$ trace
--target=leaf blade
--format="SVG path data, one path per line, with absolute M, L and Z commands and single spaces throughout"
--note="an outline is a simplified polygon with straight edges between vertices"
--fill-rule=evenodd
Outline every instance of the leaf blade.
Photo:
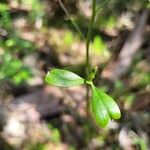
M 52 70 L 48 72 L 45 78 L 45 81 L 50 84 L 55 86 L 64 87 L 70 87 L 84 84 L 84 79 L 72 72 L 66 70 L 60 69 L 52 69 Z
M 109 114 L 112 119 L 120 119 L 121 117 L 121 113 L 119 108 L 116 102 L 108 95 L 102 91 L 100 89 L 96 88 L 97 91 L 100 99 L 101 99 L 107 109 Z
M 92 94 L 91 109 L 93 117 L 98 125 L 101 127 L 105 127 L 109 122 L 110 118 L 106 108 L 101 100 L 99 100 L 99 96 L 96 90 L 94 89 L 96 88 L 92 88 Z

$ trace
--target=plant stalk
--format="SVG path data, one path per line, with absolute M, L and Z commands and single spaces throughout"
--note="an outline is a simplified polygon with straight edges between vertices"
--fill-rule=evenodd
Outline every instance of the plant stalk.
M 92 3 L 92 13 L 90 21 L 87 35 L 86 40 L 86 68 L 85 66 L 86 70 L 86 78 L 87 82 L 89 80 L 90 70 L 91 69 L 90 60 L 89 52 L 90 48 L 90 42 L 93 29 L 93 27 L 96 15 L 96 0 L 93 0 Z M 86 93 L 87 107 L 87 116 L 89 113 L 89 85 L 87 85 L 86 88 L 87 88 Z

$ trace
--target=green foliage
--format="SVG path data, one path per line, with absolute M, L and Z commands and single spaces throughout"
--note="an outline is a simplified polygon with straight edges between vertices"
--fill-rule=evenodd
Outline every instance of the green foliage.
M 28 145 L 27 150 L 49 150 L 50 149 L 49 144 L 53 143 L 57 145 L 56 146 L 60 144 L 61 142 L 61 135 L 59 129 L 52 126 L 52 124 L 48 123 L 50 124 L 47 124 L 50 131 L 50 133 L 49 140 L 45 143 L 46 142 L 41 142 L 41 141 L 37 143 L 32 144 L 32 143 Z
M 91 110 L 93 115 L 95 119 L 95 120 L 99 126 L 104 127 L 107 125 L 110 119 L 119 119 L 121 116 L 121 114 L 118 106 L 114 100 L 109 96 L 105 93 L 103 92 L 99 89 L 94 86 L 92 86 L 92 93 Z
M 98 54 L 102 55 L 106 55 L 108 53 L 106 44 L 105 43 L 100 36 L 95 36 L 93 42 L 92 41 L 92 46 L 93 52 L 97 54 L 98 56 Z
M 39 144 L 33 144 L 28 147 L 28 150 L 45 150 L 45 146 L 46 148 L 45 144 L 37 143 Z
M 1 45 L 4 49 L 5 47 L 5 50 L 13 52 L 20 52 L 24 54 L 28 54 L 32 52 L 33 52 L 34 48 L 35 48 L 32 42 L 31 42 L 27 40 L 21 39 L 21 38 L 17 36 L 13 36 L 13 38 L 10 34 L 10 38 L 6 40 L 3 44 L 2 46 L 0 43 L 0 47 Z
M 24 64 L 18 59 L 13 57 L 9 54 L 5 53 L 4 55 L 0 55 L 0 80 L 2 80 L 6 79 L 11 80 L 14 84 L 18 84 L 17 85 L 22 83 L 26 81 L 31 78 L 31 73 L 28 67 L 24 66 Z
M 50 84 L 57 86 L 64 87 L 68 87 L 80 85 L 85 83 L 91 86 L 92 88 L 92 98 L 90 108 L 94 118 L 98 125 L 102 127 L 105 127 L 108 123 L 110 119 L 118 119 L 122 116 L 121 115 L 119 108 L 113 99 L 105 93 L 98 89 L 94 86 L 92 81 L 95 77 L 96 72 L 96 68 L 91 69 L 91 67 L 89 57 L 89 53 L 90 43 L 92 32 L 94 26 L 95 20 L 97 13 L 100 8 L 100 6 L 96 7 L 96 0 L 92 0 L 92 13 L 86 38 L 86 78 L 84 79 L 73 73 L 66 70 L 58 69 L 53 69 L 49 72 L 47 74 L 45 78 L 45 81 Z M 94 40 L 93 47 L 94 47 L 96 51 L 98 51 L 102 50 L 102 51 L 106 50 L 106 46 L 103 42 L 101 38 L 97 36 Z M 73 21 L 65 7 L 61 1 L 59 0 L 58 2 L 66 14 L 70 19 L 72 23 L 83 39 L 84 39 L 84 35 L 83 37 L 80 29 L 77 24 Z M 73 38 L 72 34 L 70 32 L 65 38 L 66 43 L 71 43 Z M 112 26 L 114 23 L 113 17 L 112 19 L 111 17 L 109 22 L 108 27 Z M 102 1 L 102 5 L 104 5 L 105 1 L 104 0 L 104 4 Z M 87 89 L 87 96 L 89 95 Z
M 143 86 L 143 87 L 149 84 L 150 82 L 150 76 L 149 72 L 144 72 L 140 71 L 142 72 L 135 72 L 133 73 L 134 81 L 136 85 Z M 136 76 L 135 77 L 135 75 L 136 75 Z
M 0 56 L 0 81 L 7 80 L 8 80 L 15 84 L 16 85 L 18 85 L 26 81 L 31 78 L 31 73 L 30 68 L 24 65 L 21 59 L 23 58 L 19 58 L 19 54 L 23 55 L 21 56 L 23 57 L 28 54 L 32 52 L 35 48 L 34 44 L 31 42 L 27 40 L 25 40 L 19 37 L 19 36 L 15 31 L 12 24 L 12 19 L 9 12 L 9 7 L 8 5 L 4 3 L 0 3 L 0 26 L 2 30 L 2 36 L 6 37 L 5 38 L 1 38 L 0 41 L 0 47 L 1 51 Z
M 128 94 L 124 96 L 123 97 L 125 101 L 125 109 L 130 109 L 132 105 L 135 101 L 136 100 L 135 97 L 134 93 L 130 93 L 132 94 Z
M 121 80 L 117 80 L 116 82 L 115 80 L 115 89 L 118 90 L 124 88 L 124 84 Z
M 93 81 L 91 80 L 95 79 L 96 74 L 97 70 L 97 67 L 94 67 L 94 68 L 90 70 L 89 77 L 88 81 Z
M 72 32 L 69 31 L 65 34 L 64 38 L 64 42 L 67 46 L 71 46 L 72 45 L 74 41 L 74 37 Z
M 107 20 L 104 24 L 105 24 L 106 29 L 110 29 L 114 27 L 115 27 L 117 21 L 115 16 L 111 15 L 110 15 Z
M 15 84 L 18 85 L 22 83 L 27 81 L 27 80 L 31 78 L 31 73 L 30 68 L 24 65 L 22 61 L 22 60 L 15 56 L 18 53 L 20 53 L 24 55 L 29 54 L 33 49 L 33 45 L 32 43 L 22 39 L 18 38 L 10 38 L 3 42 L 4 41 L 0 41 L 0 48 L 4 49 L 2 54 L 0 54 L 0 80 L 2 80 L 6 79 L 11 81 Z
M 8 4 L 0 3 L 0 12 L 4 12 L 10 9 L 9 8 L 7 5 Z
M 98 89 L 93 85 L 92 81 L 95 77 L 96 72 L 96 68 L 93 68 L 90 72 L 90 77 L 92 77 L 87 80 L 86 79 L 86 83 L 91 85 L 92 87 L 92 98 L 90 108 L 94 118 L 97 124 L 102 127 L 105 127 L 108 123 L 110 119 L 118 119 L 122 116 L 121 115 L 119 108 L 114 100 L 109 96 L 105 93 Z M 48 72 L 45 78 L 45 81 L 50 84 L 57 86 L 64 87 L 70 87 L 79 85 L 84 84 L 84 79 L 73 73 L 69 71 L 60 69 L 53 69 L 49 72 Z
M 112 29 L 117 26 L 117 19 L 115 15 L 108 15 L 110 16 L 105 17 L 107 16 L 99 16 L 99 18 L 96 22 L 97 26 L 99 25 L 100 27 L 106 30 L 108 29 Z
M 0 3 L 0 27 L 5 29 L 9 30 L 11 26 L 11 21 L 9 13 L 8 9 L 9 11 L 9 9 L 8 5 L 3 3 Z
M 137 59 L 139 60 L 135 60 L 139 63 L 135 63 L 134 67 L 133 65 L 133 70 L 131 74 L 132 84 L 135 86 L 144 87 L 148 85 L 149 85 L 150 81 L 150 70 L 148 66 L 149 66 L 149 62 L 147 61 L 140 61 L 141 57 L 141 56 Z
M 41 19 L 44 15 L 43 7 L 42 3 L 38 0 L 21 0 L 21 2 L 20 3 L 28 7 L 31 7 L 31 11 L 29 13 L 29 17 L 30 19 L 28 20 L 33 22 L 37 20 L 37 19 Z
M 140 146 L 140 150 L 148 150 L 148 148 L 146 142 L 144 141 L 145 140 L 140 137 L 138 137 L 134 139 L 134 143 L 139 145 Z
M 102 127 L 105 127 L 108 123 L 110 119 L 108 112 L 105 106 L 99 97 L 99 95 L 95 89 L 93 89 L 92 94 L 92 98 L 90 107 L 93 117 L 98 125 Z
M 79 85 L 84 84 L 84 79 L 77 75 L 69 71 L 61 69 L 53 69 L 49 72 L 48 72 L 45 78 L 45 81 L 50 84 L 57 86 L 64 87 L 68 87 L 75 86 Z
M 146 6 L 146 8 L 150 9 L 150 1 Z
M 61 141 L 61 136 L 60 131 L 56 128 L 55 128 L 50 124 L 48 124 L 49 130 L 50 128 L 51 136 L 50 138 L 53 142 L 58 143 Z
M 42 18 L 44 15 L 43 7 L 41 2 L 38 0 L 32 0 L 32 10 L 30 15 L 33 20 L 40 18 Z

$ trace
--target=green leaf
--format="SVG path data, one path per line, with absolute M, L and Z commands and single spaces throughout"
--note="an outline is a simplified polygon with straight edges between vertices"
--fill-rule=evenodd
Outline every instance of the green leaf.
M 99 98 L 104 104 L 107 109 L 108 112 L 112 120 L 113 119 L 119 119 L 121 117 L 121 113 L 119 108 L 116 102 L 108 95 L 99 89 L 97 88 L 94 90 L 96 90 L 99 96 Z
M 97 88 L 93 85 L 92 86 L 92 94 L 91 107 L 90 105 L 92 113 L 92 114 L 97 124 L 102 127 L 105 127 L 108 123 L 110 119 L 119 119 L 121 116 L 120 110 L 116 102 L 108 95 Z
M 7 4 L 1 3 L 0 4 L 0 12 L 4 12 L 8 10 L 9 10 L 9 6 Z
M 105 127 L 108 123 L 110 119 L 109 115 L 107 111 L 107 109 L 101 100 L 100 101 L 99 95 L 95 87 L 94 89 L 93 87 L 92 91 L 92 95 L 91 108 L 92 114 L 97 124 L 102 127 Z
M 95 35 L 94 40 L 92 44 L 92 47 L 95 53 L 98 54 L 103 54 L 106 50 L 107 52 L 107 47 L 105 43 L 100 36 L 96 36 Z
M 50 84 L 57 86 L 64 87 L 70 87 L 79 85 L 84 84 L 84 79 L 72 72 L 66 70 L 60 69 L 52 69 L 52 70 L 48 72 L 45 78 L 45 81 Z

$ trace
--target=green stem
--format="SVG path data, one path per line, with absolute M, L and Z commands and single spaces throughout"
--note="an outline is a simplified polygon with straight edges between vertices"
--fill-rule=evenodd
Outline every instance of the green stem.
M 90 86 L 94 87 L 94 85 L 92 81 L 86 81 L 86 84 L 90 85 Z
M 70 20 L 73 25 L 79 34 L 82 39 L 84 40 L 85 38 L 79 27 L 75 22 L 70 15 L 68 11 L 65 7 L 61 0 L 58 0 L 59 4 L 64 11 L 67 16 Z
M 90 60 L 89 54 L 90 42 L 93 29 L 93 27 L 96 15 L 96 0 L 93 0 L 92 3 L 92 15 L 90 21 L 87 35 L 86 42 L 86 80 L 90 79 L 89 78 L 90 71 L 91 65 L 90 67 L 90 62 L 89 58 Z M 87 113 L 88 115 L 89 107 L 89 86 L 87 85 L 86 97 L 87 101 Z
M 89 51 L 91 36 L 92 32 L 95 19 L 96 15 L 96 0 L 93 0 L 92 5 L 92 14 L 90 22 L 88 31 L 87 35 L 86 44 L 86 77 L 88 81 L 89 72 L 90 68 L 89 55 Z

